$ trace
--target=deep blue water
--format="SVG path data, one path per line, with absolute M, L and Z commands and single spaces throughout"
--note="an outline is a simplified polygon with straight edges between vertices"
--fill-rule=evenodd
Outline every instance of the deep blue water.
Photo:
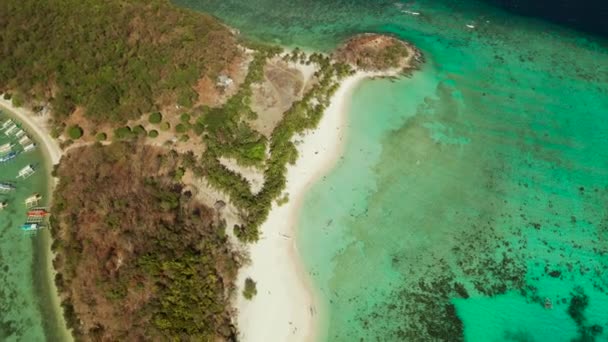
M 570 28 L 582 31 L 602 37 L 608 38 L 608 1 L 604 0 L 485 0 L 490 4 L 519 15 L 538 18 L 549 21 Z

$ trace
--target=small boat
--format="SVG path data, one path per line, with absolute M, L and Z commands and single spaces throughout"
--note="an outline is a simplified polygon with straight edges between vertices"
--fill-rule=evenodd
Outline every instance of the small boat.
M 24 204 L 25 202 L 26 207 L 30 208 L 35 206 L 38 205 L 38 204 L 42 198 L 42 196 L 41 195 L 36 193 L 29 197 L 25 199 Z
M 49 215 L 49 212 L 45 209 L 47 208 L 32 208 L 27 212 L 27 216 L 30 217 L 43 217 Z
M 19 144 L 23 146 L 28 143 L 32 141 L 30 140 L 29 136 L 26 135 L 24 136 L 19 140 Z
M 6 183 L 0 183 L 0 193 L 3 193 L 11 191 L 15 189 L 15 188 L 12 184 Z
M 18 129 L 17 125 L 13 123 L 13 124 L 4 132 L 6 136 L 7 135 L 12 134 L 10 133 L 16 130 L 14 129 Z
M 35 170 L 32 165 L 27 165 L 26 167 L 22 168 L 19 172 L 17 176 L 17 178 L 21 178 L 25 179 L 32 175 L 35 171 Z
M 1 130 L 3 130 L 7 128 L 13 123 L 12 119 L 10 119 L 4 122 L 3 123 L 0 129 Z
M 551 300 L 547 297 L 545 299 L 544 305 L 545 309 L 552 309 L 553 307 Z
M 17 153 L 15 152 L 11 152 L 6 155 L 1 157 L 0 158 L 0 163 L 8 162 L 9 161 L 13 159 L 17 156 Z
M 5 153 L 10 151 L 12 147 L 11 143 L 7 143 L 1 146 L 0 147 L 0 153 Z
M 1 210 L 5 209 L 8 205 L 8 202 L 4 201 L 2 202 L 0 202 L 0 210 Z
M 38 223 L 26 223 L 22 225 L 21 228 L 24 231 L 34 231 L 39 230 L 44 228 L 44 226 Z
M 24 147 L 24 152 L 28 152 L 34 150 L 36 146 L 36 144 L 32 143 L 30 143 L 30 144 Z
M 476 28 L 475 27 L 475 25 L 471 24 L 466 24 L 466 27 L 472 29 Z
M 403 13 L 411 15 L 416 16 L 420 15 L 420 12 L 413 11 L 407 10 L 402 10 L 402 14 Z

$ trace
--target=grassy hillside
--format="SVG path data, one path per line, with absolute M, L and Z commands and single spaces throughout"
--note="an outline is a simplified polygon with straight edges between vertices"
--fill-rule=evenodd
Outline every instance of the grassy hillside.
M 238 267 L 235 254 L 231 250 L 224 234 L 224 226 L 214 210 L 196 202 L 176 181 L 176 172 L 179 155 L 166 153 L 161 149 L 127 143 L 115 143 L 104 147 L 97 145 L 76 149 L 65 157 L 57 171 L 60 181 L 54 199 L 52 232 L 55 240 L 53 248 L 57 254 L 54 264 L 59 273 L 57 280 L 68 318 L 78 340 L 97 341 L 151 341 L 186 340 L 196 341 L 233 340 L 236 330 L 231 324 L 228 298 Z
M 159 106 L 176 102 L 188 108 L 198 96 L 192 87 L 204 74 L 214 79 L 239 53 L 234 37 L 229 30 L 212 17 L 175 7 L 165 0 L 4 0 L 0 4 L 0 90 L 12 92 L 21 101 L 31 99 L 51 101 L 55 115 L 60 120 L 72 113 L 77 106 L 84 106 L 86 116 L 96 122 L 125 122 Z

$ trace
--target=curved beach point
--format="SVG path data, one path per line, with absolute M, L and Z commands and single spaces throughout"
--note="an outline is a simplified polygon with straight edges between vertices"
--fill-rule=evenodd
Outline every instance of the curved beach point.
M 322 337 L 323 331 L 319 326 L 320 322 L 327 321 L 322 318 L 325 311 L 314 292 L 311 280 L 300 260 L 297 248 L 296 239 L 299 214 L 304 195 L 313 184 L 331 170 L 342 153 L 347 131 L 347 114 L 353 91 L 366 78 L 398 76 L 402 71 L 399 67 L 384 71 L 359 71 L 343 80 L 334 95 L 317 128 L 298 138 L 301 142 L 297 146 L 299 156 L 295 164 L 288 167 L 285 193 L 289 194 L 289 202 L 281 206 L 274 204 L 266 222 L 261 226 L 261 240 L 250 247 L 251 264 L 243 267 L 240 272 L 238 281 L 239 289 L 237 302 L 239 335 L 243 341 L 257 342 L 278 341 L 313 341 Z M 249 301 L 240 294 L 244 281 L 248 276 L 257 282 L 257 295 Z

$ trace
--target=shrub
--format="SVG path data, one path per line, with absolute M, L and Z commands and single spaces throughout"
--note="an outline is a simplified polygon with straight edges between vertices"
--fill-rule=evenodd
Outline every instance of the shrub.
M 12 96 L 11 93 L 6 92 L 3 96 L 4 100 L 10 100 Z
M 184 123 L 189 123 L 189 122 L 191 118 L 190 114 L 186 113 L 183 113 L 180 117 L 180 121 Z
M 15 93 L 12 97 L 12 102 L 13 106 L 18 107 L 19 107 L 23 106 L 24 102 L 25 101 L 23 96 L 19 93 Z
M 185 133 L 187 129 L 187 126 L 181 123 L 177 125 L 176 124 L 175 131 L 178 133 Z
M 152 130 L 148 132 L 148 137 L 153 138 L 159 137 L 158 136 L 159 134 L 157 130 Z
M 160 129 L 163 131 L 168 131 L 170 128 L 171 127 L 169 123 L 168 122 L 164 122 L 160 125 Z
M 135 135 L 129 126 L 124 126 L 126 127 L 121 127 L 115 130 L 114 131 L 114 139 L 122 140 L 125 139 L 130 139 L 136 136 Z
M 83 130 L 80 126 L 76 125 L 74 125 L 69 127 L 67 132 L 70 139 L 75 140 L 80 138 L 83 134 Z
M 139 125 L 133 128 L 133 133 L 139 136 L 145 136 L 147 133 L 145 129 L 142 125 Z
M 245 286 L 243 291 L 243 295 L 246 299 L 250 300 L 257 294 L 256 283 L 255 281 L 248 277 L 245 281 Z
M 199 122 L 197 122 L 197 123 L 193 125 L 193 129 L 195 134 L 199 136 L 203 134 L 205 130 L 205 128 L 203 124 Z
M 105 141 L 107 138 L 107 134 L 102 132 L 101 132 L 96 135 L 96 140 L 99 141 Z
M 159 124 L 162 120 L 162 114 L 159 112 L 153 112 L 155 113 L 150 114 L 149 118 L 149 122 L 153 124 Z
M 189 135 L 185 134 L 181 136 L 180 136 L 179 140 L 182 142 L 186 142 L 189 141 L 190 138 Z

